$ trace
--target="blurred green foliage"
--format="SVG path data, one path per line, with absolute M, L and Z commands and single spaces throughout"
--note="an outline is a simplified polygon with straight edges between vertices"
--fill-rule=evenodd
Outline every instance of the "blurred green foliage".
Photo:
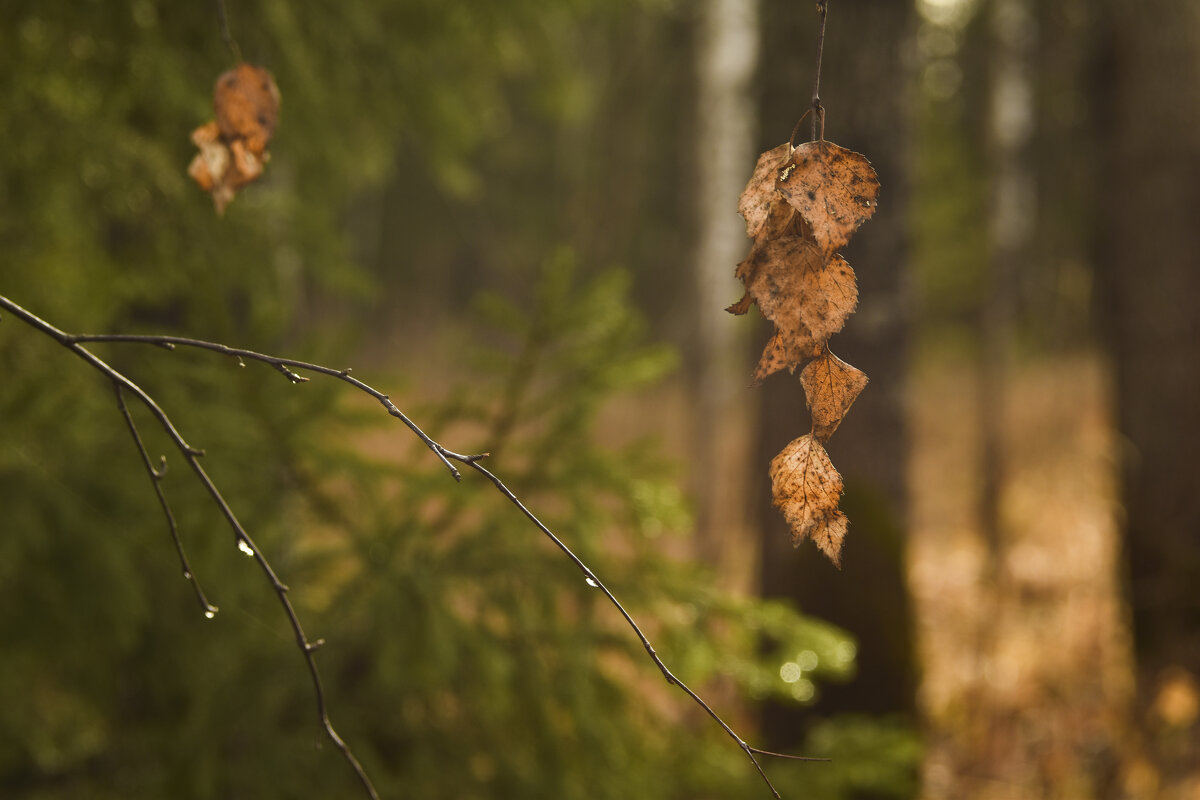
M 68 331 L 172 332 L 319 361 L 342 358 L 359 330 L 323 313 L 334 302 L 363 303 L 376 285 L 350 254 L 351 213 L 364 187 L 385 180 L 398 152 L 423 164 L 441 193 L 469 195 L 487 169 L 482 152 L 515 105 L 579 129 L 590 116 L 587 86 L 566 45 L 622 13 L 667 13 L 654 3 L 522 0 L 493 4 L 356 2 L 228 4 L 242 54 L 274 71 L 284 102 L 266 178 L 239 195 L 223 219 L 186 177 L 190 130 L 211 116 L 211 83 L 229 65 L 212 4 L 128 3 L 5 3 L 0 26 L 0 291 Z M 330 640 L 319 654 L 333 719 L 387 797 L 722 797 L 764 791 L 741 751 L 681 693 L 667 686 L 612 608 L 505 499 L 471 473 L 457 485 L 434 458 L 371 402 L 331 380 L 291 386 L 273 371 L 205 354 L 99 344 L 92 348 L 156 396 L 192 444 L 207 449 L 206 467 L 292 591 L 310 637 Z M 0 577 L 0 795 L 21 798 L 354 796 L 353 776 L 318 729 L 310 683 L 274 595 L 144 410 L 133 409 L 152 456 L 168 454 L 167 489 L 195 570 L 221 613 L 206 621 L 187 587 L 142 466 L 105 382 L 52 342 L 8 318 L 0 319 Z M 605 400 L 660 378 L 674 363 L 670 351 L 648 344 L 645 323 L 630 307 L 631 280 L 619 271 L 585 279 L 570 249 L 551 256 L 518 306 L 491 294 L 475 307 L 493 349 L 468 360 L 470 382 L 439 397 L 394 394 L 436 437 L 492 451 L 494 468 L 585 559 L 642 623 L 679 678 L 723 696 L 810 698 L 817 682 L 851 670 L 854 646 L 840 633 L 787 607 L 723 594 L 697 566 L 664 555 L 689 519 L 669 462 L 652 441 L 609 447 L 596 444 L 595 418 Z M 768 765 L 783 790 L 850 791 L 856 762 L 838 758 L 843 767 Z M 902 747 L 876 754 L 864 748 L 861 764 L 910 758 Z M 516 253 L 548 248 L 545 231 L 531 230 Z M 752 727 L 732 700 L 729 721 L 750 738 Z

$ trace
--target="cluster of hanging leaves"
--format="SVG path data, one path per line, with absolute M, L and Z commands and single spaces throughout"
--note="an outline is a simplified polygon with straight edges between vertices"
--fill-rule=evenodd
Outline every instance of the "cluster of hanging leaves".
M 222 214 L 238 189 L 259 178 L 269 157 L 266 148 L 277 124 L 280 96 L 272 75 L 266 69 L 242 62 L 219 77 L 214 88 L 214 109 L 216 118 L 193 131 L 190 137 L 200 150 L 189 166 L 188 173 L 204 191 L 211 193 L 218 214 Z
M 755 304 L 776 330 L 763 352 L 754 375 L 755 384 L 783 368 L 794 373 L 798 367 L 812 421 L 811 432 L 792 441 L 772 460 L 770 468 L 774 502 L 788 521 L 795 546 L 808 537 L 838 567 L 848 522 L 838 506 L 844 483 L 823 448 L 867 383 L 866 374 L 836 357 L 828 348 L 829 337 L 841 330 L 858 301 L 855 272 L 837 252 L 875 211 L 880 182 L 866 157 L 821 139 L 794 147 L 788 142 L 761 155 L 738 204 L 752 242 L 750 252 L 734 273 L 745 285 L 745 295 L 727 311 L 744 315 Z

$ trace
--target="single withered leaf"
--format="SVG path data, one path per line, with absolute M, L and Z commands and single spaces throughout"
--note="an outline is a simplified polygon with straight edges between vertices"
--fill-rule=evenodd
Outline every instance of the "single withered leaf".
M 809 362 L 801 371 L 800 381 L 804 390 L 813 425 L 813 436 L 820 442 L 827 441 L 837 428 L 853 403 L 869 382 L 866 374 L 826 350 L 820 357 Z
M 757 386 L 768 376 L 782 370 L 794 368 L 797 362 L 794 350 L 777 330 L 765 347 L 756 368 L 752 381 L 752 386 Z
M 194 130 L 191 135 L 192 141 L 200 150 L 188 166 L 188 173 L 201 189 L 211 194 L 218 214 L 222 214 L 229 202 L 233 199 L 236 189 L 237 173 L 232 164 L 233 159 L 229 148 L 220 135 L 219 127 L 214 120 Z
M 814 238 L 823 251 L 830 254 L 843 247 L 857 228 L 874 214 L 880 185 L 877 176 L 866 157 L 827 141 L 804 143 L 795 149 L 786 163 L 778 171 L 775 188 L 811 225 Z
M 201 126 L 192 132 L 192 139 L 200 151 L 189 164 L 188 173 L 202 189 L 211 193 L 218 213 L 222 213 L 239 188 L 257 179 L 262 173 L 269 156 L 266 147 L 274 131 L 278 119 L 279 92 L 269 71 L 259 67 L 242 63 L 218 77 L 214 90 L 214 106 L 216 120 Z
M 266 69 L 243 62 L 219 76 L 214 89 L 214 107 L 222 138 L 231 143 L 240 140 L 246 149 L 261 159 L 277 124 L 280 101 L 280 95 L 271 73 Z
M 839 569 L 844 538 L 848 530 L 848 520 L 838 508 L 839 499 L 843 489 L 842 478 L 832 464 L 823 446 L 809 434 L 791 441 L 771 462 L 770 469 L 774 505 L 780 509 L 789 525 L 794 547 L 808 537 Z
M 787 161 L 791 151 L 791 144 L 785 143 L 760 155 L 751 178 L 739 198 L 738 210 L 746 222 L 747 235 L 753 239 L 757 239 L 772 209 L 780 197 L 776 190 L 776 178 L 779 169 Z
M 857 286 L 853 271 L 841 256 L 826 257 L 810 239 L 793 235 L 757 243 L 735 273 L 746 287 L 746 295 L 729 309 L 732 313 L 745 313 L 751 303 L 757 304 L 763 315 L 775 324 L 777 332 L 764 351 L 755 373 L 755 383 L 784 368 L 794 369 L 806 360 L 820 355 L 829 337 L 840 330 L 857 304 Z

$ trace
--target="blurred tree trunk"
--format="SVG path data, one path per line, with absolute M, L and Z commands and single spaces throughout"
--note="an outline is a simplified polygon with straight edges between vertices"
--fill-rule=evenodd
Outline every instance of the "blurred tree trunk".
M 994 583 L 1001 575 L 1004 557 L 1004 534 L 1001 516 L 1001 498 L 1008 469 L 1003 444 L 1007 435 L 1005 392 L 1017 319 L 1018 288 L 1022 272 L 1028 269 L 1036 210 L 1036 195 L 1029 150 L 1034 124 L 1032 61 L 1035 25 L 1029 0 L 991 0 L 988 8 L 990 36 L 989 102 L 987 115 L 990 183 L 988 222 L 989 253 L 985 291 L 980 308 L 979 417 L 982 433 L 980 523 L 988 552 L 988 578 Z
M 912 4 L 883 0 L 830 2 L 820 94 L 827 111 L 825 137 L 868 156 L 882 183 L 878 213 L 860 229 L 843 253 L 858 276 L 860 303 L 843 332 L 831 339 L 832 351 L 867 373 L 871 382 L 827 447 L 846 484 L 842 507 L 851 522 L 840 573 L 808 543 L 793 551 L 786 524 L 771 503 L 766 473 L 769 460 L 792 439 L 810 430 L 798 378 L 781 373 L 760 387 L 761 419 L 753 464 L 758 476 L 752 496 L 762 537 L 762 588 L 764 595 L 794 598 L 804 611 L 849 629 L 858 640 L 858 676 L 846 686 L 825 686 L 813 711 L 773 706 L 765 709 L 766 736 L 777 747 L 793 746 L 802 738 L 805 719 L 841 712 L 912 713 L 916 704 L 913 638 L 905 559 L 907 438 L 903 399 L 908 341 L 905 274 L 909 180 L 907 145 L 909 85 L 906 52 L 911 24 Z M 808 103 L 815 56 L 815 22 L 812 5 L 770 0 L 764 4 L 764 150 L 785 140 Z
M 1156 737 L 1179 734 L 1190 725 L 1194 747 L 1197 730 L 1195 708 L 1174 718 L 1178 731 L 1170 732 L 1172 710 L 1159 692 L 1171 684 L 1194 698 L 1200 676 L 1200 474 L 1193 459 L 1200 442 L 1200 318 L 1194 306 L 1200 295 L 1200 223 L 1200 92 L 1200 4 L 1175 0 L 1115 1 L 1106 4 L 1106 42 L 1097 103 L 1104 138 L 1100 166 L 1107 180 L 1100 210 L 1100 261 L 1107 305 L 1104 312 L 1114 368 L 1117 422 L 1127 444 L 1121 460 L 1128 590 L 1142 709 L 1158 703 L 1149 731 Z M 1175 767 L 1195 758 L 1195 749 L 1177 753 Z M 1174 706 L 1176 712 L 1188 711 L 1186 703 Z
M 758 55 L 758 0 L 704 0 L 697 17 L 696 69 L 697 97 L 696 132 L 696 208 L 698 237 L 693 266 L 695 308 L 689 364 L 693 402 L 693 494 L 696 498 L 698 542 L 701 557 L 713 564 L 723 563 L 728 541 L 727 529 L 739 526 L 731 499 L 740 495 L 739 463 L 732 463 L 723 444 L 738 430 L 729 423 L 733 395 L 729 376 L 745 370 L 745 355 L 736 349 L 735 326 L 716 315 L 739 293 L 732 269 L 744 255 L 746 240 L 744 226 L 736 211 L 737 199 L 748 177 L 747 164 L 753 164 L 757 120 L 750 90 Z

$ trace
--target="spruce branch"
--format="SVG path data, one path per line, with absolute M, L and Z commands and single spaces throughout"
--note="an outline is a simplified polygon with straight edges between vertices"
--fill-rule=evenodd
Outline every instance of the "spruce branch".
M 369 798 L 379 797 L 355 755 L 334 729 L 328 717 L 326 698 L 313 653 L 325 640 L 308 641 L 288 596 L 288 587 L 282 583 L 266 558 L 238 520 L 228 503 L 199 463 L 204 452 L 189 445 L 154 399 L 130 380 L 85 348 L 83 344 L 100 343 L 143 344 L 173 350 L 188 348 L 205 350 L 235 358 L 243 368 L 247 362 L 259 362 L 280 372 L 293 384 L 310 380 L 302 373 L 320 374 L 349 384 L 379 401 L 390 415 L 400 420 L 442 462 L 456 482 L 463 478 L 456 464 L 470 468 L 487 480 L 531 522 L 581 573 L 588 585 L 600 590 L 630 628 L 666 681 L 688 695 L 745 753 L 775 798 L 781 797 L 763 769 L 759 755 L 806 761 L 830 760 L 777 753 L 751 746 L 696 692 L 671 672 L 639 625 L 614 594 L 570 547 L 532 512 L 500 478 L 481 463 L 490 453 L 464 454 L 446 448 L 423 431 L 392 402 L 387 394 L 352 376 L 350 368 L 339 369 L 202 340 L 175 336 L 108 334 L 70 334 L 60 330 L 0 294 L 0 305 L 31 327 L 57 341 L 107 377 L 114 386 L 120 408 L 152 480 L 187 577 L 210 618 L 216 610 L 204 596 L 187 562 L 169 507 L 159 485 L 166 466 L 155 470 L 125 403 L 125 393 L 134 396 L 155 416 L 233 530 L 238 547 L 255 559 L 279 599 L 295 635 L 295 639 L 310 672 L 322 728 L 352 768 Z

